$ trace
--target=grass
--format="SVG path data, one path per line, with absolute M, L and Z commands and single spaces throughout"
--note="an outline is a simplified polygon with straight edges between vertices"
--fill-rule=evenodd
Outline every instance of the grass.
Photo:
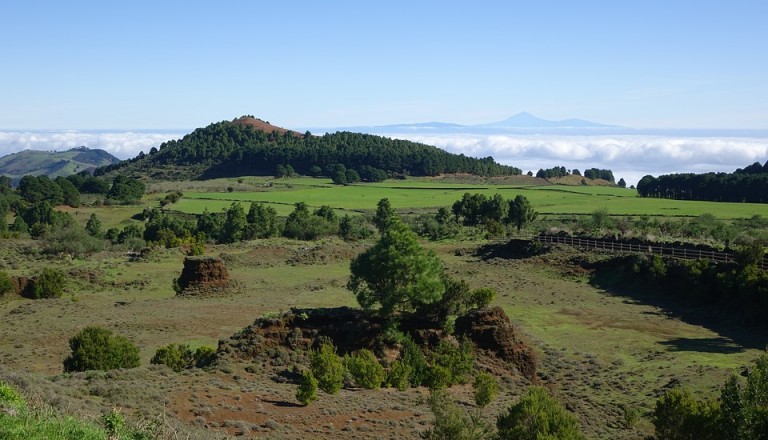
M 259 202 L 271 205 L 283 216 L 291 212 L 295 203 L 304 202 L 313 207 L 325 205 L 348 211 L 373 211 L 381 198 L 388 198 L 393 206 L 402 211 L 428 209 L 435 210 L 439 207 L 449 207 L 466 192 L 483 194 L 491 196 L 497 193 L 509 200 L 520 194 L 528 198 L 536 210 L 545 215 L 586 215 L 604 207 L 612 215 L 630 216 L 695 217 L 704 214 L 711 214 L 720 219 L 750 218 L 754 215 L 768 216 L 768 204 L 726 203 L 640 198 L 634 190 L 602 186 L 571 186 L 559 185 L 537 186 L 514 186 L 495 184 L 457 184 L 420 180 L 388 181 L 379 183 L 342 186 L 331 185 L 326 179 L 294 178 L 254 191 L 248 190 L 228 192 L 185 192 L 183 198 L 171 208 L 186 213 L 200 214 L 205 209 L 214 212 L 227 208 L 234 202 L 246 203 Z

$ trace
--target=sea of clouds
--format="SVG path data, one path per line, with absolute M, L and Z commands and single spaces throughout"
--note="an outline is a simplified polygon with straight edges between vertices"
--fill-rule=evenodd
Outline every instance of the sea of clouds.
M 439 147 L 453 153 L 462 153 L 469 156 L 482 157 L 492 156 L 498 162 L 520 168 L 525 172 L 531 171 L 535 174 L 539 169 L 561 166 L 582 171 L 589 168 L 611 169 L 617 179 L 624 178 L 628 185 L 634 185 L 645 175 L 657 175 L 675 173 L 730 172 L 756 162 L 765 163 L 768 159 L 768 138 L 724 137 L 696 137 L 633 135 L 569 135 L 535 134 L 531 135 L 419 134 L 389 134 L 390 137 L 403 138 Z
M 492 156 L 498 162 L 519 167 L 525 172 L 557 166 L 582 170 L 590 168 L 612 169 L 617 180 L 624 177 L 628 185 L 636 184 L 642 176 L 687 172 L 730 172 L 756 162 L 765 163 L 768 158 L 768 137 L 713 137 L 691 136 L 613 135 L 579 135 L 537 134 L 523 135 L 450 133 L 446 134 L 388 133 L 389 137 L 407 139 L 439 147 L 451 152 L 476 157 Z M 171 131 L 0 131 L 0 156 L 27 149 L 60 151 L 81 146 L 105 150 L 121 159 L 134 157 L 141 151 L 146 152 L 168 140 L 181 138 L 187 131 Z
M 148 153 L 152 147 L 159 147 L 163 142 L 183 137 L 184 132 L 102 131 L 0 131 L 0 156 L 6 155 L 24 150 L 65 151 L 77 147 L 83 146 L 93 149 L 102 149 L 121 159 L 133 158 L 141 151 Z

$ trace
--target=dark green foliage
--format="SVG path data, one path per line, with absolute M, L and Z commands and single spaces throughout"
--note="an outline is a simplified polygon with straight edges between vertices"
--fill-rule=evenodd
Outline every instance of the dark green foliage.
M 656 439 L 661 440 L 721 440 L 718 423 L 718 409 L 715 402 L 701 402 L 694 399 L 689 392 L 679 389 L 673 389 L 666 392 L 656 403 L 653 415 L 653 421 L 656 431 Z
M 57 298 L 62 296 L 67 278 L 65 274 L 59 270 L 50 268 L 44 268 L 42 272 L 32 280 L 32 286 L 30 290 L 30 295 L 32 299 L 53 298 Z
M 395 360 L 390 366 L 386 381 L 388 386 L 393 387 L 400 391 L 405 391 L 411 386 L 410 381 L 411 371 L 410 367 L 400 360 Z
M 18 191 L 22 198 L 29 203 L 48 202 L 52 205 L 59 205 L 63 203 L 64 199 L 62 188 L 47 176 L 43 175 L 38 176 L 26 175 L 21 178 L 18 187 Z
M 564 166 L 555 167 L 548 169 L 541 169 L 536 173 L 536 177 L 540 178 L 544 178 L 546 179 L 563 177 L 568 175 L 568 172 Z
M 376 389 L 380 387 L 386 378 L 386 372 L 374 354 L 369 350 L 364 349 L 344 357 L 345 368 L 350 374 L 355 384 L 360 387 L 368 389 Z
M 538 214 L 533 208 L 525 196 L 521 195 L 517 195 L 514 200 L 509 201 L 509 208 L 508 212 L 507 223 L 513 224 L 516 227 L 518 232 L 534 221 L 538 218 Z
M 28 224 L 24 221 L 23 216 L 17 215 L 14 220 L 13 224 L 9 228 L 11 232 L 14 232 L 20 234 L 29 234 L 29 228 Z
M 62 203 L 68 206 L 73 207 L 80 207 L 80 193 L 77 188 L 73 185 L 71 181 L 61 176 L 60 176 L 55 179 L 55 183 L 61 188 L 62 192 Z
M 492 402 L 498 393 L 498 383 L 495 377 L 489 373 L 480 372 L 475 375 L 475 380 L 473 384 L 474 392 L 474 398 L 475 404 L 482 409 Z
M 248 223 L 246 214 L 241 204 L 235 201 L 226 212 L 221 232 L 221 241 L 225 243 L 233 243 L 241 240 L 245 233 Z
M 590 168 L 584 171 L 584 177 L 592 180 L 596 179 L 600 179 L 608 181 L 612 183 L 615 182 L 613 174 L 611 170 L 605 169 Z
M 85 229 L 88 234 L 94 237 L 101 237 L 102 233 L 101 228 L 101 222 L 98 218 L 94 212 L 89 218 L 88 222 L 86 224 Z
M 276 210 L 272 207 L 263 205 L 259 203 L 252 203 L 247 214 L 247 226 L 245 236 L 248 239 L 273 237 L 279 235 L 280 229 Z
M 335 219 L 331 220 L 328 219 L 330 208 L 316 210 L 314 214 L 311 214 L 307 205 L 303 202 L 295 203 L 295 209 L 286 219 L 283 231 L 285 237 L 303 240 L 312 240 L 324 236 L 332 235 L 338 233 L 338 223 Z
M 468 375 L 471 373 L 474 362 L 473 345 L 468 339 L 463 339 L 457 344 L 451 342 L 443 338 L 435 349 L 430 354 L 431 367 L 438 366 L 443 368 L 449 373 L 447 385 L 465 383 Z
M 375 232 L 368 221 L 367 222 L 363 216 L 351 216 L 346 214 L 339 220 L 339 236 L 345 240 L 362 240 L 371 237 Z
M 396 216 L 395 211 L 391 204 L 387 198 L 384 198 L 379 200 L 375 214 L 373 218 L 373 222 L 379 232 L 383 233 L 392 218 Z
M 114 179 L 111 187 L 107 195 L 108 198 L 121 203 L 135 203 L 139 201 L 144 194 L 146 188 L 144 183 L 140 180 L 135 178 L 130 178 L 122 174 L 118 174 Z
M 684 200 L 697 200 L 735 202 L 764 203 L 768 202 L 768 169 L 756 163 L 743 169 L 738 169 L 732 173 L 710 173 L 698 174 L 686 173 L 663 175 L 656 178 L 650 175 L 644 176 L 638 183 L 637 188 L 638 194 L 642 197 L 651 197 Z
M 410 338 L 406 338 L 402 344 L 399 359 L 408 372 L 408 381 L 411 386 L 419 386 L 425 384 L 428 376 L 428 365 L 423 352 L 419 346 Z
M 225 218 L 224 213 L 210 213 L 207 208 L 197 219 L 196 229 L 198 233 L 204 233 L 206 237 L 216 240 L 218 240 L 221 235 L 222 228 Z
M 107 370 L 119 368 L 134 368 L 140 366 L 139 349 L 123 336 L 113 335 L 112 331 L 98 326 L 91 326 L 83 329 L 69 340 L 69 345 L 72 351 L 70 355 L 64 360 L 64 371 L 73 372 L 91 370 Z
M 497 419 L 498 440 L 539 440 L 543 439 L 572 440 L 580 440 L 584 438 L 579 429 L 579 425 L 576 417 L 566 411 L 559 402 L 550 396 L 545 388 L 536 386 L 529 388 L 527 392 L 520 398 L 519 402 L 513 405 Z
M 13 287 L 11 276 L 4 271 L 0 271 L 0 297 L 12 291 Z
M 305 406 L 318 399 L 317 389 L 318 391 L 318 381 L 313 374 L 311 370 L 303 372 L 299 381 L 299 386 L 296 393 L 296 399 Z
M 437 302 L 441 299 L 445 289 L 441 279 L 442 267 L 440 260 L 432 251 L 426 251 L 419 245 L 416 234 L 398 219 L 394 217 L 375 245 L 359 255 L 350 263 L 351 276 L 347 287 L 355 294 L 359 304 L 364 308 L 370 310 L 379 305 L 381 316 L 392 316 L 404 311 L 412 311 L 423 306 Z
M 626 181 L 622 178 L 620 178 L 617 184 L 620 188 L 626 188 Z
M 329 394 L 336 394 L 342 387 L 344 372 L 344 366 L 340 357 L 336 354 L 335 347 L 329 343 L 323 343 L 318 350 L 313 350 L 310 356 L 311 369 L 312 373 L 317 379 L 319 388 Z
M 314 166 L 323 169 L 328 177 L 334 178 L 338 171 L 328 172 L 328 167 L 342 163 L 345 167 L 343 173 L 346 181 L 346 169 L 355 169 L 363 180 L 381 180 L 385 174 L 422 176 L 449 173 L 469 173 L 478 175 L 493 176 L 520 174 L 520 169 L 499 164 L 491 157 L 478 159 L 452 154 L 432 146 L 412 142 L 365 134 L 342 132 L 310 137 L 289 135 L 284 136 L 257 130 L 250 126 L 226 121 L 198 129 L 181 139 L 163 143 L 156 154 L 142 156 L 114 165 L 100 168 L 95 171 L 96 176 L 117 169 L 148 169 L 160 167 L 175 168 L 186 165 L 187 177 L 217 177 L 251 175 L 274 175 L 278 165 L 291 166 L 300 174 L 310 175 Z
M 158 242 L 165 238 L 166 242 L 170 235 L 173 238 L 186 239 L 190 238 L 196 226 L 194 222 L 187 218 L 181 216 L 156 209 L 152 209 L 149 214 L 149 219 L 145 225 L 143 233 L 143 238 L 147 241 L 154 241 Z
M 215 349 L 206 346 L 200 347 L 193 351 L 189 345 L 185 344 L 171 344 L 159 348 L 149 363 L 165 365 L 177 372 L 187 368 L 196 367 L 201 368 L 209 365 L 215 357 Z
M 433 364 L 428 367 L 425 381 L 425 385 L 431 390 L 441 390 L 449 387 L 452 383 L 451 372 L 448 368 L 441 365 Z
M 471 302 L 474 307 L 481 308 L 487 307 L 494 300 L 496 296 L 496 291 L 491 288 L 479 288 L 471 291 Z

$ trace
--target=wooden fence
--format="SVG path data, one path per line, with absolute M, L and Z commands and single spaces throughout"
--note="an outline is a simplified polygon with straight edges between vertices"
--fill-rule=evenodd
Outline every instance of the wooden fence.
M 735 254 L 731 252 L 714 251 L 691 248 L 667 246 L 660 244 L 654 245 L 629 243 L 610 240 L 591 239 L 587 239 L 564 236 L 545 235 L 543 234 L 530 238 L 533 240 L 537 240 L 543 243 L 554 243 L 596 250 L 620 253 L 634 253 L 655 254 L 675 258 L 688 260 L 705 259 L 720 263 L 735 262 Z M 763 270 L 768 269 L 768 264 L 764 258 L 761 265 Z

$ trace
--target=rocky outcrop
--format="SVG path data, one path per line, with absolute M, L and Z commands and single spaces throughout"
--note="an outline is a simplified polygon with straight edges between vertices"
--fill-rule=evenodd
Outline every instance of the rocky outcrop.
M 323 309 L 295 309 L 278 315 L 258 318 L 255 322 L 227 340 L 220 341 L 218 352 L 222 354 L 230 354 L 242 358 L 258 357 L 270 348 L 283 347 L 295 350 L 310 350 L 318 340 L 329 338 L 341 353 L 350 352 L 364 348 L 372 348 L 381 329 L 379 322 L 371 318 L 361 310 L 346 307 Z
M 494 308 L 477 309 L 457 318 L 455 324 L 456 334 L 465 336 L 474 342 L 478 349 L 487 351 L 499 358 L 514 365 L 523 376 L 532 381 L 536 381 L 536 362 L 534 352 L 517 334 L 517 330 L 501 307 L 493 307 Z
M 178 285 L 178 294 L 183 295 L 202 294 L 219 292 L 227 289 L 233 285 L 224 262 L 220 258 L 210 257 L 187 257 L 184 261 L 184 266 L 180 276 L 177 281 Z
M 32 281 L 30 277 L 22 276 L 11 276 L 12 286 L 12 290 L 14 294 L 21 296 L 26 296 L 28 292 L 32 285 Z

